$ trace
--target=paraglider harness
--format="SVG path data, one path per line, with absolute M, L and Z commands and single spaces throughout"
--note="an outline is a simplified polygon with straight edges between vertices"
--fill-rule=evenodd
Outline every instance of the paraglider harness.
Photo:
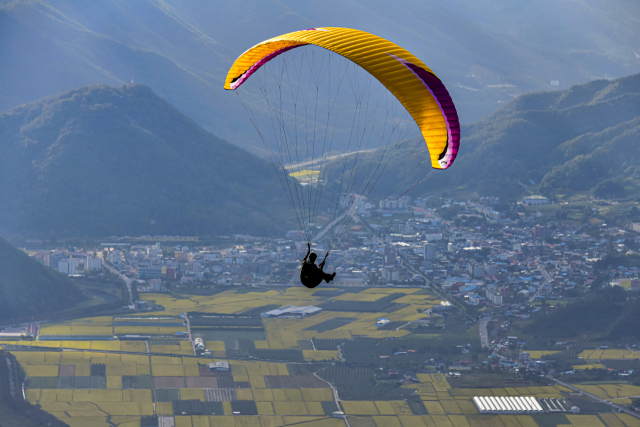
M 335 273 L 331 274 L 326 274 L 323 270 L 324 265 L 330 251 L 327 252 L 322 262 L 316 266 L 315 261 L 315 256 L 313 260 L 308 260 L 311 254 L 310 244 L 308 244 L 308 251 L 303 260 L 300 275 L 300 279 L 303 285 L 309 288 L 314 288 L 320 284 L 324 279 L 327 284 L 335 277 Z

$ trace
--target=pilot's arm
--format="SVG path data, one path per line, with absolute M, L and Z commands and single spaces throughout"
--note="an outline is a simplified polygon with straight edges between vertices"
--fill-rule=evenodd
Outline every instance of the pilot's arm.
M 311 251 L 310 248 L 310 243 L 307 243 L 308 249 L 307 253 L 306 254 L 303 259 L 303 264 L 307 260 L 309 256 Z

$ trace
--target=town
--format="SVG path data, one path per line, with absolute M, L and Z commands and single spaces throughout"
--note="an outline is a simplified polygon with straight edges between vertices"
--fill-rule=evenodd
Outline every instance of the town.
M 342 240 L 330 253 L 325 271 L 337 271 L 334 286 L 427 286 L 435 288 L 450 300 L 464 304 L 470 312 L 486 317 L 501 314 L 527 319 L 543 300 L 560 300 L 577 295 L 596 279 L 593 264 L 610 251 L 624 254 L 638 247 L 640 225 L 631 222 L 625 227 L 600 223 L 579 226 L 566 224 L 561 220 L 544 218 L 535 208 L 548 205 L 550 201 L 540 196 L 526 197 L 517 205 L 533 212 L 529 217 L 510 219 L 493 207 L 500 201 L 492 197 L 463 201 L 439 199 L 443 204 L 437 208 L 427 207 L 429 200 L 391 197 L 379 202 L 380 210 L 364 202 Z M 160 244 L 102 243 L 96 248 L 80 250 L 73 248 L 44 251 L 27 248 L 34 258 L 59 272 L 72 275 L 101 270 L 104 261 L 124 276 L 133 280 L 139 292 L 161 292 L 173 287 L 205 287 L 215 284 L 294 285 L 298 282 L 299 266 L 306 250 L 302 232 L 293 230 L 281 239 L 237 235 L 228 238 L 228 247 L 201 247 L 195 242 L 168 248 Z M 609 266 L 609 285 L 640 291 L 637 266 Z M 313 243 L 313 248 L 322 258 L 326 252 L 325 245 Z

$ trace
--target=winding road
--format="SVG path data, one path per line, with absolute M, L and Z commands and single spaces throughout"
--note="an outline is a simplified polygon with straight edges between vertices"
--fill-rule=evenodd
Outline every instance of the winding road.
M 133 295 L 131 285 L 132 287 L 132 280 L 122 274 L 116 269 L 114 267 L 107 263 L 103 256 L 102 252 L 98 252 L 98 256 L 102 259 L 102 266 L 108 270 L 112 273 L 118 275 L 125 283 L 127 287 L 129 296 L 129 306 L 134 307 Z

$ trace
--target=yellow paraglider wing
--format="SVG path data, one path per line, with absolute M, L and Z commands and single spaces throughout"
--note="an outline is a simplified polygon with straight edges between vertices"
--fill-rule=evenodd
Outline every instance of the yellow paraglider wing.
M 306 45 L 315 45 L 339 54 L 360 66 L 383 84 L 400 102 L 408 111 L 419 127 L 429 150 L 433 169 L 447 169 L 453 162 L 459 149 L 460 133 L 457 112 L 448 91 L 437 76 L 420 60 L 408 51 L 385 39 L 366 32 L 347 28 L 326 27 L 309 29 L 285 34 L 262 42 L 243 53 L 234 63 L 228 73 L 224 88 L 230 90 L 235 90 L 264 64 L 279 55 L 294 48 Z

